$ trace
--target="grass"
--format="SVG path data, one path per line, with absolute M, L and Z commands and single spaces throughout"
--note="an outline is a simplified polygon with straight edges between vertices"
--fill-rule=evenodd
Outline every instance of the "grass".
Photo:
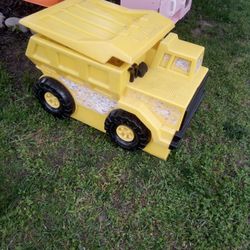
M 36 76 L 25 73 L 21 84 L 17 84 L 14 76 L 8 73 L 8 69 L 3 64 L 0 71 L 0 249 L 203 249 L 249 249 L 249 210 L 250 194 L 249 190 L 250 120 L 249 104 L 250 86 L 249 78 L 250 58 L 249 32 L 250 28 L 250 4 L 249 0 L 233 1 L 217 1 L 193 0 L 193 9 L 188 18 L 178 24 L 176 30 L 180 37 L 207 47 L 205 63 L 210 69 L 210 76 L 207 83 L 207 94 L 187 133 L 179 150 L 172 153 L 166 163 L 142 152 L 130 153 L 116 147 L 101 133 L 74 120 L 56 120 L 42 110 L 33 96 L 31 88 Z

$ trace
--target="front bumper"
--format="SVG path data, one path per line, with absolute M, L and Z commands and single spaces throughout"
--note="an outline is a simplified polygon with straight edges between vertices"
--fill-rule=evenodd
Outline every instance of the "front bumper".
M 207 73 L 203 80 L 196 92 L 189 105 L 185 113 L 181 126 L 179 131 L 177 131 L 173 138 L 173 139 L 169 147 L 169 149 L 176 149 L 179 145 L 182 138 L 183 138 L 186 131 L 189 126 L 192 119 L 192 118 L 198 109 L 204 96 L 205 92 L 205 85 L 208 75 Z

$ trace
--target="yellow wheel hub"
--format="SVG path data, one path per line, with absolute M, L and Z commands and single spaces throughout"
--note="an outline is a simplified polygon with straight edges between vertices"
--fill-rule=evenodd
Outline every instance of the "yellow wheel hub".
M 135 135 L 132 129 L 124 125 L 119 125 L 116 130 L 116 132 L 120 139 L 121 139 L 127 142 L 132 142 L 134 140 L 135 136 Z
M 46 92 L 44 95 L 45 101 L 53 108 L 58 108 L 60 107 L 60 103 L 58 98 L 50 92 Z

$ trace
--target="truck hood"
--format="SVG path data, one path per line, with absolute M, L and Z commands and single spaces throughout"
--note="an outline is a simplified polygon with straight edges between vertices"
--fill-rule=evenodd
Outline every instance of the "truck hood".
M 148 119 L 152 119 L 152 117 L 157 117 L 161 123 L 166 125 L 168 129 L 175 129 L 172 131 L 178 131 L 181 126 L 186 110 L 188 113 L 189 106 L 194 99 L 209 69 L 202 67 L 196 75 L 190 79 L 182 76 L 171 73 L 158 69 L 152 69 L 146 74 L 144 78 L 140 79 L 137 78 L 134 82 L 129 84 L 128 88 L 125 95 L 119 102 L 123 105 L 128 105 L 132 108 L 137 107 L 138 110 L 147 110 L 147 115 Z
M 129 87 L 132 90 L 162 101 L 162 102 L 170 104 L 170 105 L 178 107 L 182 109 L 186 109 L 194 95 L 196 91 L 205 77 L 208 71 L 207 67 L 202 67 L 198 74 L 193 78 L 186 77 L 180 76 L 173 72 L 174 73 L 167 72 L 163 70 L 159 69 L 152 69 L 142 78 L 137 78 L 135 82 L 131 83 Z

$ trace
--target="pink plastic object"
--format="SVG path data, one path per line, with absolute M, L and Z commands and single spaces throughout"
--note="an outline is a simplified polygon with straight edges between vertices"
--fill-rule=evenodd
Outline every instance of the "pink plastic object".
M 190 9 L 192 4 L 192 0 L 121 0 L 121 5 L 125 7 L 137 9 L 147 9 L 154 10 L 159 12 L 163 15 L 173 20 L 175 23 L 184 17 Z

